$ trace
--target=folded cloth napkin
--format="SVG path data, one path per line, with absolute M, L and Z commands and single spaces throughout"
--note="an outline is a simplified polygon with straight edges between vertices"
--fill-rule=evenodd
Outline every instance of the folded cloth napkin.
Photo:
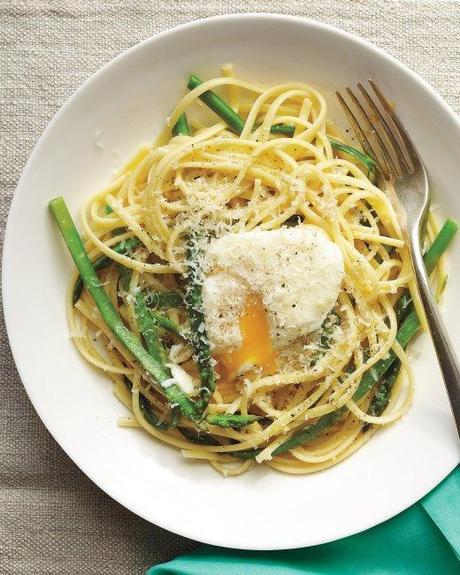
M 299 573 L 310 575 L 456 575 L 460 574 L 460 465 L 447 478 L 423 499 L 396 517 L 362 533 L 330 543 L 296 550 L 273 552 L 250 552 L 203 546 L 193 552 L 147 570 L 146 575 L 267 575 L 283 575 Z

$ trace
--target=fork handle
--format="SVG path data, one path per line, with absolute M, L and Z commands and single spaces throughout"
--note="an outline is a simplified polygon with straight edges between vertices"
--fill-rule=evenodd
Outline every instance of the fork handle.
M 411 248 L 416 278 L 421 298 L 426 315 L 428 325 L 449 398 L 452 410 L 455 420 L 459 437 L 460 435 L 460 367 L 458 363 L 451 343 L 449 339 L 440 314 L 439 309 L 430 289 L 428 278 L 424 264 L 420 246 L 420 232 L 417 228 L 411 236 Z

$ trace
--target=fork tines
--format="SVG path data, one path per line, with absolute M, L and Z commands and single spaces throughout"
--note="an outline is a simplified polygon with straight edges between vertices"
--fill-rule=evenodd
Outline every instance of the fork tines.
M 351 105 L 350 106 L 338 90 L 336 95 L 361 145 L 366 152 L 375 159 L 378 168 L 387 180 L 401 178 L 406 170 L 412 175 L 415 171 L 409 150 L 413 147 L 409 138 L 391 105 L 373 80 L 369 79 L 369 83 L 374 93 L 374 99 L 360 82 L 356 83 L 361 98 L 356 95 L 350 87 L 345 88 Z

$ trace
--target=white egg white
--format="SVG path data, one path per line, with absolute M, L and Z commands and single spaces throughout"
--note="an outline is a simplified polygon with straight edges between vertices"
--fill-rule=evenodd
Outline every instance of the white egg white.
M 241 335 L 239 331 L 239 319 L 243 312 L 247 294 L 258 294 L 262 299 L 268 318 L 273 345 L 279 349 L 293 341 L 318 329 L 337 300 L 344 274 L 344 264 L 341 252 L 322 229 L 313 225 L 301 225 L 293 228 L 283 227 L 276 230 L 257 230 L 226 235 L 211 242 L 206 250 L 203 266 L 204 272 L 203 297 L 208 335 L 212 344 L 218 351 L 238 348 L 241 344 Z

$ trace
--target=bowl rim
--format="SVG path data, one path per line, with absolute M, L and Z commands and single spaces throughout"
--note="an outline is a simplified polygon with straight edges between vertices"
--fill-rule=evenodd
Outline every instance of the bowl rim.
M 450 106 L 427 81 L 405 64 L 381 48 L 353 33 L 341 29 L 336 26 L 312 18 L 269 12 L 251 12 L 249 13 L 232 13 L 202 18 L 183 23 L 148 37 L 123 51 L 100 67 L 85 80 L 78 87 L 57 111 L 48 123 L 33 148 L 20 176 L 11 201 L 5 231 L 2 261 L 2 296 L 6 330 L 11 351 L 20 379 L 33 406 L 44 426 L 65 453 L 90 480 L 119 504 L 152 524 L 152 519 L 144 513 L 140 506 L 124 503 L 118 494 L 114 494 L 109 483 L 94 478 L 93 473 L 87 467 L 86 463 L 80 461 L 76 454 L 71 454 L 65 449 L 52 429 L 46 423 L 46 415 L 38 405 L 37 397 L 28 379 L 23 377 L 24 369 L 17 359 L 19 334 L 15 332 L 13 325 L 13 316 L 10 292 L 8 281 L 12 250 L 12 225 L 20 199 L 26 192 L 23 183 L 35 156 L 42 147 L 47 136 L 53 129 L 60 117 L 80 94 L 95 82 L 99 76 L 118 64 L 118 62 L 148 45 L 188 29 L 212 26 L 215 22 L 265 19 L 274 21 L 301 24 L 308 28 L 323 30 L 357 44 L 360 48 L 366 50 L 391 63 L 401 70 L 432 97 L 460 130 L 460 120 Z M 326 538 L 306 545 L 314 545 L 334 541 L 364 531 L 389 519 L 406 509 L 409 505 L 400 511 L 379 514 L 375 521 L 366 527 L 357 531 L 353 528 L 338 537 Z M 184 537 L 191 538 L 195 536 L 188 527 L 180 527 L 172 521 L 162 519 L 155 519 L 155 525 Z M 251 547 L 246 545 L 232 546 L 232 548 L 246 550 L 283 550 L 300 548 L 298 544 L 281 546 L 273 545 Z M 224 547 L 230 547 L 215 539 L 207 537 L 199 540 L 204 543 Z M 435 482 L 430 489 L 434 488 L 439 482 Z

